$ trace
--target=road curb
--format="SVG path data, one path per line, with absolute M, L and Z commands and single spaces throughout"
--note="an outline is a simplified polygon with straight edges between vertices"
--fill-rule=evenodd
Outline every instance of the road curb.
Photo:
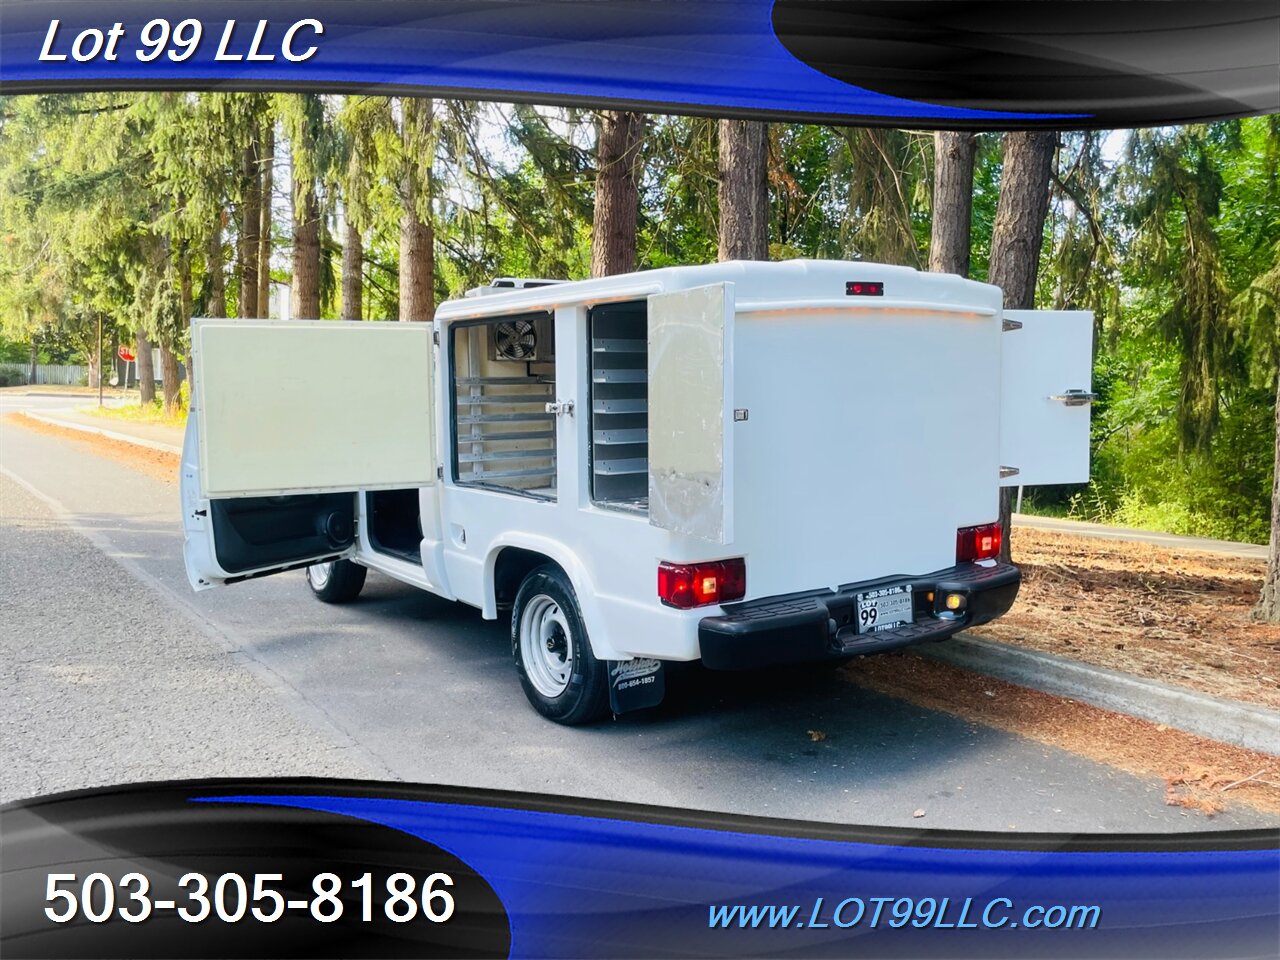
M 1102 524 L 1052 517 L 1044 517 L 1016 513 L 1011 516 L 1014 528 L 1023 528 L 1081 537 L 1130 543 L 1143 543 L 1170 550 L 1191 550 L 1249 559 L 1267 560 L 1269 547 L 1262 545 L 1195 537 L 1123 527 L 1112 527 Z
M 181 456 L 182 447 L 129 435 L 106 429 L 78 423 L 29 411 L 21 411 L 22 415 L 42 423 L 53 426 L 100 436 L 113 440 L 127 443 L 175 455 Z
M 918 646 L 914 651 L 930 658 L 1047 693 L 1068 697 L 1091 705 L 1173 727 L 1200 736 L 1280 756 L 1280 711 L 1220 698 L 1120 672 L 1040 652 L 962 635 L 943 643 Z

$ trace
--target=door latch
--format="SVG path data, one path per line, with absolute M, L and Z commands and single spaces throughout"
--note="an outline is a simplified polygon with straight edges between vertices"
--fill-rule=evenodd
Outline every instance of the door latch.
M 1049 399 L 1058 401 L 1067 406 L 1080 406 L 1088 404 L 1098 399 L 1098 394 L 1079 389 L 1070 389 L 1061 394 L 1051 395 Z
M 573 416 L 574 412 L 574 400 L 559 400 L 552 402 L 545 403 L 545 411 L 556 416 Z

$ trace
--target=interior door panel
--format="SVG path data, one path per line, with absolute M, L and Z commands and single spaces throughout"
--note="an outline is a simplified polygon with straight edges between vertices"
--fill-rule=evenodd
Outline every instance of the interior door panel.
M 234 574 L 297 561 L 299 557 L 308 558 L 341 553 L 353 546 L 355 526 L 355 497 L 351 492 L 211 500 L 209 506 L 218 563 L 226 573 Z

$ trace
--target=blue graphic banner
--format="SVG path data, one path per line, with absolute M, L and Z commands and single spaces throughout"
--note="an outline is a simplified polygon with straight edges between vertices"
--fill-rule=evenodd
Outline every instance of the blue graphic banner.
M 324 796 L 244 796 L 206 799 L 232 803 L 271 804 L 326 812 L 376 823 L 433 843 L 470 865 L 491 884 L 510 918 L 511 954 L 519 957 L 676 954 L 728 956 L 1047 956 L 1199 957 L 1236 955 L 1229 943 L 1243 950 L 1280 948 L 1280 850 L 1139 850 L 1114 850 L 939 848 L 923 830 L 909 846 L 751 833 L 519 809 L 386 799 Z M 1028 927 L 1021 920 L 1035 906 L 1047 913 L 1056 907 L 1098 907 L 1097 921 L 1079 929 Z M 800 908 L 788 919 L 784 911 L 727 914 L 734 906 Z M 933 901 L 932 913 L 917 905 Z M 950 909 L 935 909 L 944 898 Z
M 540 102 L 616 105 L 675 111 L 941 126 L 1009 127 L 1146 124 L 1280 109 L 1276 42 L 1280 13 L 1271 0 L 1221 0 L 1211 4 L 1166 0 L 1153 19 L 1151 2 L 1088 2 L 1085 16 L 1079 2 L 815 2 L 803 0 L 387 0 L 370 4 L 336 0 L 207 0 L 203 3 L 5 0 L 0 27 L 0 82 L 7 92 L 120 87 L 379 90 Z
M 1280 829 L 1123 836 L 971 833 L 806 823 L 521 794 L 422 786 L 308 780 L 182 782 L 97 790 L 27 801 L 0 809 L 0 952 L 13 957 L 398 957 L 402 956 L 637 957 L 686 956 L 1272 958 L 1280 954 Z

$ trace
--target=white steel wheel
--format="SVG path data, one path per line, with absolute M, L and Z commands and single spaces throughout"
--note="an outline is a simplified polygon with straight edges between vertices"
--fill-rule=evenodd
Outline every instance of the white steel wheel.
M 514 600 L 511 619 L 512 653 L 523 690 L 532 707 L 545 717 L 560 724 L 573 725 L 591 722 L 605 715 L 609 708 L 607 665 L 594 655 L 572 584 L 559 566 L 548 564 L 533 570 L 524 578 Z
M 312 589 L 318 593 L 324 591 L 332 577 L 334 561 L 310 565 L 306 570 L 306 576 Z
M 538 692 L 549 699 L 557 698 L 567 689 L 574 670 L 575 642 L 570 625 L 559 603 L 550 596 L 540 594 L 529 599 L 521 614 L 519 625 L 519 638 L 521 656 L 529 681 Z

